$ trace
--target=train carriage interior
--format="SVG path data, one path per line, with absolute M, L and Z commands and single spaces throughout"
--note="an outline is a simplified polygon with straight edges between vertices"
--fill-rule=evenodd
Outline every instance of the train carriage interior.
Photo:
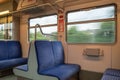
M 120 0 L 0 0 L 0 80 L 120 80 L 120 35 Z

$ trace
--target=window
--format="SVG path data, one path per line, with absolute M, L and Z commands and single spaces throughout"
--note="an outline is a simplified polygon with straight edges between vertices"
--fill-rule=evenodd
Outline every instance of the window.
M 8 17 L 4 17 L 0 18 L 0 40 L 11 39 L 12 39 L 12 16 L 6 16 Z
M 98 7 L 94 8 L 90 8 L 76 11 L 70 12 L 67 13 L 67 42 L 70 43 L 114 43 L 115 41 L 115 36 L 116 20 L 116 16 L 115 14 L 116 10 L 115 5 L 109 5 L 107 6 Z
M 29 26 L 30 24 L 29 29 L 29 41 L 36 40 L 47 40 L 48 39 L 53 40 L 57 40 L 57 15 L 48 15 L 50 16 L 45 16 L 32 19 L 30 19 L 30 23 Z M 39 29 L 40 28 L 35 27 L 37 23 L 38 24 L 40 25 L 42 30 L 44 34 L 48 34 L 53 35 L 55 36 L 48 36 L 42 35 Z

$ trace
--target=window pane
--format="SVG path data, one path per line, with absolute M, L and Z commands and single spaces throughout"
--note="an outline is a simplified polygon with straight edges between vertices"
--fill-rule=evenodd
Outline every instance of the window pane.
M 8 29 L 7 27 L 8 33 L 8 39 L 12 39 L 13 35 L 12 34 L 12 23 L 8 23 Z
M 39 18 L 35 18 L 30 20 L 30 28 L 28 29 L 34 29 L 34 34 L 35 34 L 37 35 L 32 35 L 35 37 L 31 39 L 34 40 L 36 39 L 37 40 L 57 40 L 57 15 L 51 15 L 49 16 L 44 16 Z M 40 31 L 39 28 L 36 28 L 36 32 L 35 29 L 35 25 L 37 24 L 42 25 L 42 28 L 41 26 L 43 34 L 42 35 Z M 31 38 L 31 33 L 29 33 L 30 37 Z M 49 36 L 51 35 L 56 35 L 54 36 Z M 51 25 L 55 25 L 56 26 L 51 26 Z M 30 39 L 29 39 L 30 41 L 32 40 Z M 46 25 L 45 27 L 43 26 Z M 44 35 L 47 34 L 49 35 Z
M 36 24 L 45 25 L 53 24 L 57 24 L 57 15 L 52 15 L 50 16 L 43 17 L 32 19 L 30 21 L 30 26 L 35 26 Z
M 52 40 L 57 40 L 57 26 L 53 26 L 49 27 L 42 27 L 42 30 L 44 34 L 51 34 L 49 35 L 45 35 L 41 34 L 40 30 L 39 29 L 38 27 L 37 30 L 37 40 L 49 40 L 47 39 Z M 51 35 L 51 36 L 50 37 L 50 35 Z M 53 35 L 55 36 L 52 36 Z
M 93 9 L 91 9 L 80 11 L 72 12 L 68 13 L 67 18 L 68 16 L 68 22 L 72 22 L 81 21 L 94 20 L 102 19 L 113 18 L 116 16 L 114 14 L 115 10 L 115 6 L 108 6 L 110 7 L 105 7 Z
M 4 25 L 2 24 L 0 24 L 0 39 L 4 39 Z
M 30 30 L 29 28 L 29 39 L 30 41 L 35 40 L 35 28 L 31 28 Z
M 0 39 L 4 39 L 3 40 L 8 39 L 11 40 L 9 39 L 13 39 L 13 38 L 12 32 L 13 28 L 12 24 L 13 26 L 12 21 L 12 16 L 7 16 L 0 18 Z
M 115 22 L 113 21 L 110 21 L 106 22 L 100 22 L 92 23 L 82 24 L 68 25 L 67 28 L 67 42 L 72 43 L 111 43 L 115 42 Z
M 46 36 L 49 37 L 50 40 L 57 40 L 57 26 L 52 26 L 50 27 L 42 27 L 42 30 L 44 34 L 50 34 L 55 36 Z
M 57 26 L 52 26 L 48 27 L 42 27 L 42 30 L 44 34 L 51 34 L 56 35 L 57 33 Z
M 37 29 L 36 36 L 36 40 L 47 40 L 46 36 L 42 35 L 38 27 Z

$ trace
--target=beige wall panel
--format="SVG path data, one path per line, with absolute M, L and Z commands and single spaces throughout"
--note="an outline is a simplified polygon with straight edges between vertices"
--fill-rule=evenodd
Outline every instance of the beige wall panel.
M 19 42 L 20 38 L 20 18 L 18 17 L 12 16 L 13 18 L 13 40 L 18 40 Z
M 119 64 L 120 58 L 120 36 L 118 34 L 120 34 L 120 30 L 119 27 L 120 23 L 119 20 L 120 22 L 120 1 L 118 0 L 98 0 L 98 1 L 96 0 L 96 2 L 94 2 L 83 4 L 73 6 L 69 7 L 71 6 L 65 8 L 65 10 L 66 12 L 70 10 L 80 9 L 81 8 L 85 8 L 93 6 L 97 6 L 107 4 L 116 3 L 119 11 L 118 11 L 119 13 L 117 13 L 118 15 L 117 26 L 117 42 L 114 44 L 108 44 L 110 45 L 105 44 L 101 45 L 102 44 L 80 44 L 74 45 L 70 44 L 69 43 L 68 48 L 67 52 L 68 52 L 67 56 L 68 60 L 67 59 L 68 63 L 73 63 L 80 64 L 83 70 L 93 71 L 98 72 L 105 72 L 103 71 L 107 68 L 111 68 L 109 67 L 113 68 L 120 69 L 120 62 Z M 83 51 L 83 49 L 85 49 L 86 48 L 99 48 L 104 51 L 104 56 L 99 59 L 99 60 L 86 57 L 82 55 Z M 78 4 L 77 2 L 76 4 Z
M 75 63 L 81 65 L 81 68 L 84 70 L 92 71 L 97 72 L 102 72 L 107 68 L 109 67 L 110 69 L 111 65 L 111 46 L 96 45 L 69 45 L 68 48 L 68 63 Z M 98 57 L 90 57 L 83 55 L 84 48 L 85 50 L 87 48 L 98 48 L 102 51 L 103 49 L 103 54 L 105 55 Z
M 23 57 L 27 57 L 28 55 L 29 44 L 28 39 L 28 17 L 30 16 L 25 15 L 21 17 L 21 19 L 20 23 L 21 21 L 20 26 L 20 40 L 22 44 Z
M 113 45 L 112 50 L 112 67 L 115 68 L 120 69 L 120 12 L 119 10 L 118 13 L 117 18 L 118 16 L 117 23 L 117 41 L 115 45 Z M 119 5 L 119 9 L 120 11 L 120 6 Z

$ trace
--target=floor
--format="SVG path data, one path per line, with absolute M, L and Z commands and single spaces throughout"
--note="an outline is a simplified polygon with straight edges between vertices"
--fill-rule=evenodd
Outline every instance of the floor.
M 85 71 L 81 71 L 80 76 L 80 80 L 101 80 L 102 74 L 100 73 L 96 73 Z M 0 80 L 17 80 L 17 77 L 16 76 L 12 74 L 12 75 L 7 76 L 3 77 L 0 77 Z M 76 80 L 74 79 L 69 79 L 72 80 Z
M 8 75 L 10 76 L 1 77 L 0 80 L 17 80 L 17 77 L 13 75 Z
M 10 76 L 1 77 L 0 80 L 17 80 L 17 77 L 14 75 L 8 75 Z M 70 80 L 77 80 L 72 78 L 71 78 Z M 29 79 L 24 79 L 27 80 Z M 20 80 L 21 80 L 21 79 L 20 78 Z

